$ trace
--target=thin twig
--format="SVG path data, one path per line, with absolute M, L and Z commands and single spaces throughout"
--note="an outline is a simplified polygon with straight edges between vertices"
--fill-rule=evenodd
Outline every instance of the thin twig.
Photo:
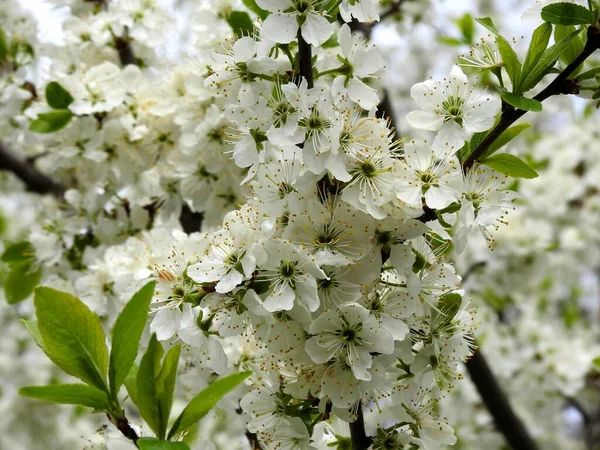
M 59 184 L 54 182 L 53 180 L 36 169 L 35 166 L 29 163 L 25 160 L 21 160 L 14 156 L 10 150 L 0 141 L 0 170 L 6 170 L 15 174 L 26 186 L 28 191 L 44 194 L 51 194 L 61 199 L 66 189 Z
M 311 45 L 306 42 L 302 36 L 301 29 L 298 29 L 297 37 L 298 41 L 298 57 L 299 69 L 300 75 L 306 79 L 308 86 L 308 88 L 312 88 L 314 85 L 312 65 L 312 50 Z
M 352 450 L 367 450 L 371 444 L 371 438 L 366 435 L 364 419 L 361 402 L 359 401 L 357 412 L 357 417 L 355 421 L 349 424 L 352 443 Z

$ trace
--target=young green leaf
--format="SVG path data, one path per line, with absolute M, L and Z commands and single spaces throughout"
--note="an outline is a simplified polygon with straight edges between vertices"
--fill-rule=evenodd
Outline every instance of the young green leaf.
M 6 36 L 2 27 L 1 25 L 0 27 L 0 62 L 4 61 L 6 59 L 8 52 L 8 47 L 7 43 Z
M 558 43 L 546 49 L 533 69 L 528 73 L 523 72 L 525 78 L 521 83 L 521 92 L 525 92 L 536 86 L 539 81 L 548 73 L 550 72 L 562 53 L 569 45 L 572 39 L 574 39 L 582 30 L 578 30 L 567 36 Z
M 518 92 L 520 86 L 521 64 L 516 53 L 508 41 L 502 36 L 498 35 L 496 39 L 499 52 L 503 62 L 504 62 L 506 71 L 509 76 L 514 92 Z
M 503 93 L 501 96 L 503 100 L 516 108 L 523 110 L 530 111 L 534 111 L 538 112 L 542 110 L 542 103 L 537 100 L 529 98 L 524 97 L 520 95 L 512 93 Z
M 81 405 L 93 408 L 97 410 L 105 410 L 109 409 L 108 397 L 105 392 L 92 386 L 81 384 L 56 384 L 58 385 L 22 387 L 19 392 L 22 396 L 53 403 Z
M 139 367 L 135 362 L 131 368 L 129 372 L 125 378 L 123 382 L 131 399 L 134 404 L 138 405 L 137 384 L 137 378 Z
M 459 294 L 455 293 L 449 293 L 444 295 L 439 298 L 437 307 L 440 312 L 444 317 L 444 321 L 448 323 L 453 319 L 459 310 L 462 303 L 462 298 Z
M 463 37 L 464 43 L 472 44 L 474 35 L 474 20 L 471 14 L 467 13 L 456 20 L 456 22 L 459 28 Z
M 500 135 L 488 148 L 481 156 L 480 159 L 485 159 L 493 154 L 502 147 L 507 144 L 518 136 L 526 130 L 532 126 L 527 123 L 520 123 L 509 128 Z
M 43 340 L 40 333 L 37 321 L 35 320 L 30 320 L 20 319 L 20 321 L 25 327 L 29 333 L 33 338 L 36 344 L 43 350 L 44 346 Z
M 53 133 L 67 126 L 71 120 L 73 115 L 71 111 L 67 109 L 57 109 L 50 112 L 39 114 L 37 119 L 30 123 L 29 130 L 38 133 Z
M 166 355 L 160 372 L 156 380 L 158 395 L 158 404 L 161 424 L 164 424 L 164 432 L 163 439 L 165 437 L 172 407 L 174 390 L 176 382 L 178 364 L 181 347 L 180 343 L 170 349 Z
M 37 267 L 27 262 L 13 265 L 4 282 L 5 297 L 9 304 L 16 304 L 28 298 L 39 283 L 41 278 L 41 267 Z
M 160 371 L 163 352 L 162 346 L 158 341 L 154 333 L 151 338 L 147 349 L 141 360 L 137 376 L 137 401 L 136 405 L 142 417 L 158 438 L 164 439 L 167 424 L 161 422 L 162 419 L 159 407 L 158 397 L 159 393 L 156 381 Z
M 541 18 L 546 22 L 554 24 L 567 25 L 590 24 L 594 21 L 594 16 L 588 9 L 578 4 L 565 2 L 551 4 L 544 7 L 541 12 Z
M 7 247 L 1 257 L 1 261 L 9 264 L 16 263 L 20 263 L 34 258 L 35 251 L 32 245 L 28 241 L 24 241 L 13 244 Z
M 476 18 L 475 20 L 493 33 L 497 35 L 498 33 L 493 21 L 490 17 L 484 17 L 480 18 Z
M 596 67 L 580 74 L 577 77 L 578 80 L 586 80 L 594 78 L 596 75 L 600 74 L 600 67 Z
M 217 380 L 193 398 L 175 421 L 169 433 L 168 438 L 170 439 L 178 433 L 183 432 L 205 416 L 216 404 L 220 399 L 244 381 L 251 373 L 251 371 L 246 371 L 228 376 Z
M 66 109 L 74 100 L 70 93 L 65 89 L 58 83 L 53 81 L 49 83 L 46 87 L 45 92 L 47 104 L 54 109 Z
M 40 333 L 44 344 L 44 350 L 50 359 L 59 367 L 67 373 L 76 377 L 87 383 L 105 391 L 107 390 L 106 379 L 108 368 L 108 351 L 102 326 L 97 315 L 78 299 L 69 294 L 47 287 L 36 287 L 34 296 L 34 300 Z
M 150 282 L 137 292 L 125 306 L 116 321 L 112 331 L 112 346 L 110 356 L 109 376 L 111 392 L 116 396 L 125 378 L 129 372 L 137 356 L 139 344 L 143 331 L 147 321 L 149 306 L 154 292 L 155 282 Z
M 550 38 L 552 34 L 552 25 L 548 23 L 543 23 L 534 31 L 523 66 L 522 73 L 525 74 L 529 73 L 531 70 L 537 63 L 546 49 Z
M 231 27 L 235 35 L 239 37 L 247 36 L 253 31 L 254 27 L 251 19 L 247 12 L 237 11 L 232 11 L 227 19 L 227 21 Z
M 559 57 L 560 61 L 567 65 L 571 63 L 583 50 L 585 46 L 586 37 L 581 33 L 571 40 Z M 559 42 L 569 35 L 577 31 L 576 27 L 572 25 L 556 25 L 555 27 L 554 34 L 555 42 Z M 577 74 L 577 71 L 570 76 L 573 77 Z
M 500 153 L 492 156 L 481 162 L 487 166 L 498 172 L 503 173 L 509 176 L 517 178 L 526 178 L 528 179 L 535 178 L 539 175 L 523 161 L 514 155 L 504 153 Z
M 190 448 L 187 444 L 183 442 L 179 442 L 159 440 L 154 438 L 141 438 L 137 441 L 137 445 L 140 450 L 190 450 Z
M 270 13 L 266 11 L 259 7 L 255 0 L 242 0 L 243 4 L 250 10 L 253 12 L 264 21 L 268 16 Z

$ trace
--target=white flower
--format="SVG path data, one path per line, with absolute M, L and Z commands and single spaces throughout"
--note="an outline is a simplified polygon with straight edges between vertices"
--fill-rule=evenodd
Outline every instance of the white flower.
M 323 313 L 310 325 L 309 333 L 313 335 L 306 343 L 306 350 L 314 362 L 321 364 L 331 360 L 336 356 L 342 357 L 351 369 L 357 380 L 371 380 L 371 375 L 368 370 L 372 364 L 372 358 L 371 353 L 379 353 L 388 354 L 393 351 L 393 338 L 388 332 L 382 329 L 375 317 L 371 316 L 368 310 L 356 303 L 341 306 L 338 310 L 331 310 Z
M 468 79 L 459 66 L 454 65 L 449 77 L 439 81 L 428 80 L 414 85 L 411 89 L 411 96 L 421 109 L 410 113 L 405 117 L 409 124 L 416 128 L 438 132 L 433 143 L 434 148 L 439 149 L 450 147 L 456 151 L 462 147 L 465 141 L 472 133 L 486 131 L 493 126 L 496 116 L 500 112 L 501 102 L 497 96 L 480 93 L 474 93 L 473 87 L 469 86 Z
M 319 301 L 317 293 L 317 284 L 316 279 L 325 278 L 325 274 L 308 254 L 287 241 L 274 238 L 262 246 L 268 259 L 259 268 L 257 280 L 268 284 L 267 294 L 263 304 L 264 308 L 270 312 L 286 310 L 291 310 L 296 302 L 300 304 L 309 311 L 315 311 L 319 306 Z
M 281 388 L 279 382 L 275 379 L 265 378 L 262 385 L 258 388 L 246 394 L 240 401 L 240 406 L 245 413 L 250 414 L 253 418 L 247 426 L 248 430 L 252 432 L 260 432 L 266 434 L 274 434 L 279 428 L 289 426 L 285 413 L 285 402 L 284 398 L 286 395 Z
M 295 39 L 300 27 L 302 36 L 306 42 L 317 47 L 322 45 L 333 34 L 333 26 L 320 9 L 321 5 L 318 0 L 257 0 L 257 4 L 263 9 L 272 13 L 265 21 L 261 29 L 261 35 L 272 41 L 285 44 L 290 42 Z
M 455 188 L 456 182 L 460 180 L 461 174 L 460 165 L 455 157 L 449 155 L 449 151 L 436 151 L 424 141 L 413 141 L 406 144 L 404 148 L 405 165 L 401 165 L 395 187 L 396 197 L 411 206 L 419 207 L 422 203 L 422 197 L 428 207 L 434 209 L 443 209 L 458 199 L 459 193 Z

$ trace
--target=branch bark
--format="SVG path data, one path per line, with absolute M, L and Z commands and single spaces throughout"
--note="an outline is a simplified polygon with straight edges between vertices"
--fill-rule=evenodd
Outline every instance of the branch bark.
M 298 57 L 299 69 L 300 75 L 306 79 L 308 86 L 308 88 L 312 88 L 314 85 L 313 73 L 312 68 L 312 50 L 311 45 L 306 42 L 302 36 L 300 27 L 297 34 L 298 44 Z
M 35 166 L 29 163 L 25 160 L 21 160 L 14 156 L 10 150 L 0 141 L 0 170 L 6 170 L 15 174 L 19 179 L 25 183 L 28 191 L 44 194 L 50 194 L 61 199 L 66 189 L 44 174 L 38 171 Z
M 357 417 L 355 421 L 349 424 L 352 443 L 352 450 L 367 450 L 371 444 L 371 438 L 366 435 L 364 419 L 361 402 L 359 401 L 357 413 Z
M 531 437 L 519 417 L 517 416 L 487 363 L 480 349 L 478 349 L 466 364 L 468 372 L 480 395 L 483 401 L 494 420 L 497 427 L 513 450 L 537 450 L 538 448 L 535 442 Z

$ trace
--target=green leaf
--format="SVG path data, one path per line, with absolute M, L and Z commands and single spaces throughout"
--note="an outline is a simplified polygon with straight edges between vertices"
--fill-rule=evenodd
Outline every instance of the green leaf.
M 571 40 L 559 57 L 560 61 L 567 65 L 574 61 L 583 50 L 585 46 L 586 37 L 581 34 L 577 34 L 577 36 Z M 554 32 L 555 42 L 559 42 L 571 34 L 577 31 L 576 27 L 572 25 L 556 25 Z M 569 77 L 575 77 L 582 66 L 581 66 Z
M 519 87 L 521 71 L 521 64 L 519 61 L 516 53 L 508 41 L 503 37 L 498 35 L 496 40 L 499 52 L 504 63 L 506 71 L 509 76 L 514 91 L 518 91 Z
M 251 373 L 251 371 L 247 371 L 221 378 L 213 383 L 193 398 L 175 421 L 168 435 L 169 439 L 178 433 L 183 432 L 205 416 L 216 404 L 220 399 L 244 381 Z
M 240 11 L 232 11 L 228 17 L 227 21 L 231 27 L 235 35 L 239 37 L 246 36 L 252 33 L 254 27 L 251 19 L 248 13 Z
M 141 438 L 137 441 L 137 445 L 140 450 L 190 450 L 190 448 L 187 444 L 183 442 L 163 441 L 153 438 Z
M 586 80 L 594 78 L 596 75 L 600 74 L 600 67 L 597 67 L 582 73 L 577 76 L 578 81 L 579 80 Z
M 464 44 L 465 43 L 460 40 L 449 36 L 441 36 L 436 39 L 442 44 L 452 46 L 460 46 Z
M 552 34 L 552 25 L 545 23 L 541 25 L 534 31 L 523 66 L 522 73 L 525 74 L 529 73 L 531 70 L 537 63 L 546 49 L 550 38 Z
M 131 368 L 129 372 L 125 378 L 123 384 L 124 384 L 131 399 L 133 403 L 137 405 L 138 401 L 137 388 L 137 377 L 139 369 L 138 365 L 134 363 Z
M 526 178 L 528 179 L 535 178 L 539 175 L 523 161 L 517 157 L 513 155 L 505 153 L 501 153 L 492 156 L 481 162 L 483 164 L 498 172 L 503 173 L 509 176 L 517 178 Z
M 109 410 L 108 398 L 105 392 L 92 386 L 80 384 L 56 384 L 58 385 L 22 387 L 19 391 L 20 395 L 48 402 L 63 404 L 70 404 L 81 405 L 93 408 L 97 410 Z
M 33 338 L 36 344 L 42 349 L 44 349 L 44 345 L 42 337 L 40 333 L 37 321 L 33 320 L 29 320 L 21 319 L 20 322 L 25 326 L 27 330 Z
M 541 18 L 546 22 L 554 24 L 568 25 L 591 24 L 594 20 L 593 14 L 586 8 L 580 5 L 572 3 L 563 2 L 559 3 L 554 3 L 544 7 L 541 12 Z
M 56 109 L 56 110 L 46 113 L 39 114 L 37 119 L 32 122 L 29 127 L 29 130 L 37 133 L 53 133 L 67 126 L 71 120 L 73 116 L 72 112 L 67 109 Z
M 493 154 L 502 147 L 507 144 L 518 136 L 526 130 L 532 126 L 527 123 L 520 123 L 509 128 L 500 135 L 488 148 L 481 156 L 480 159 L 485 159 Z
M 6 299 L 9 304 L 16 304 L 28 298 L 39 283 L 41 278 L 41 268 L 26 262 L 25 263 L 13 264 L 11 269 L 6 278 L 4 284 L 5 295 Z
M 511 93 L 503 93 L 501 97 L 505 101 L 511 105 L 519 109 L 527 111 L 534 111 L 538 112 L 542 110 L 542 103 L 537 100 L 531 98 L 527 98 L 517 94 Z
M 493 20 L 489 17 L 481 17 L 483 18 L 479 18 L 475 19 L 476 21 L 489 30 L 493 33 L 497 35 L 498 33 L 497 29 L 495 27 Z
M 592 362 L 593 365 L 597 367 L 596 368 L 600 369 L 600 357 L 597 357 L 593 359 Z
M 2 26 L 0 26 L 0 61 L 4 61 L 6 59 L 8 52 L 8 47 L 5 33 Z
M 578 30 L 567 36 L 558 43 L 545 50 L 538 62 L 531 71 L 527 75 L 524 71 L 525 78 L 521 84 L 521 92 L 525 92 L 536 86 L 543 77 L 552 70 L 553 67 L 562 53 L 567 48 L 573 38 L 574 39 L 582 30 Z
M 178 364 L 181 348 L 180 343 L 170 349 L 164 359 L 162 367 L 156 381 L 158 393 L 158 403 L 161 422 L 164 426 L 164 432 L 163 439 L 166 435 L 166 433 L 173 401 L 173 396 L 175 388 Z
M 269 15 L 270 13 L 268 12 L 259 7 L 255 0 L 242 0 L 244 5 L 250 10 L 256 14 L 264 21 Z
M 166 426 L 166 424 L 161 423 L 161 415 L 158 402 L 158 387 L 156 381 L 161 369 L 161 360 L 163 353 L 163 349 L 161 345 L 158 341 L 154 333 L 151 338 L 147 349 L 141 360 L 137 376 L 137 400 L 136 404 L 142 417 L 153 431 L 159 438 L 164 438 Z
M 67 293 L 58 291 L 48 287 L 37 287 L 35 291 L 34 300 L 40 333 L 44 343 L 44 350 L 50 359 L 59 367 L 67 373 L 76 377 L 87 383 L 107 392 L 106 379 L 108 368 L 108 352 L 100 319 L 83 302 Z
M 53 81 L 49 83 L 46 87 L 45 92 L 46 98 L 48 105 L 55 109 L 66 109 L 74 100 L 70 93 L 65 89 L 58 83 Z
M 321 45 L 321 48 L 334 48 L 339 46 L 339 42 L 336 33 L 333 33 L 331 37 Z
M 465 43 L 472 44 L 474 35 L 474 20 L 471 14 L 467 13 L 463 15 L 463 16 L 456 20 L 456 22 L 460 30 L 463 37 Z
M 137 292 L 127 304 L 119 315 L 112 331 L 112 345 L 110 357 L 109 374 L 111 392 L 116 396 L 125 378 L 129 372 L 136 358 L 141 337 L 147 321 L 149 307 L 155 288 L 155 282 L 150 282 Z
M 449 322 L 453 319 L 459 310 L 462 303 L 462 298 L 460 294 L 456 293 L 449 293 L 444 295 L 439 298 L 437 307 L 440 312 L 444 317 L 444 321 Z
M 35 251 L 33 247 L 30 242 L 24 241 L 13 244 L 7 247 L 2 255 L 1 260 L 3 262 L 11 264 L 14 263 L 19 263 L 27 261 L 33 259 L 35 255 Z

